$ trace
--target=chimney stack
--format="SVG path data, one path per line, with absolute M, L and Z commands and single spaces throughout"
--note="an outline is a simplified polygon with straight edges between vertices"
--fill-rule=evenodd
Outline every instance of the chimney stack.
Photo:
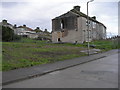
M 13 27 L 16 28 L 17 28 L 17 25 L 15 23 Z
M 24 27 L 26 27 L 25 23 L 23 26 Z
M 5 26 L 7 24 L 7 20 L 2 20 L 2 22 Z
M 80 6 L 74 6 L 74 9 L 80 12 Z
M 36 27 L 36 29 L 41 29 L 38 27 Z
M 96 20 L 96 16 L 91 17 Z

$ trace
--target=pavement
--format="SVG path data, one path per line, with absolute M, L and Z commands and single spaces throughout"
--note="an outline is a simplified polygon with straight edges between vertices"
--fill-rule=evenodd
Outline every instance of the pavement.
M 39 76 L 46 75 L 44 74 L 50 73 L 56 71 L 62 70 L 67 68 L 75 66 L 88 62 L 96 60 L 102 58 L 106 57 L 110 55 L 112 55 L 118 53 L 118 50 L 116 49 L 114 50 L 109 51 L 102 53 L 96 54 L 88 56 L 85 56 L 81 57 L 68 60 L 55 62 L 56 63 L 51 63 L 47 64 L 39 65 L 36 66 L 23 68 L 9 71 L 2 72 L 2 85 L 6 85 L 12 83 L 24 80 L 32 78 Z
M 103 58 L 86 63 L 82 64 L 72 67 L 62 70 L 57 71 L 50 73 L 47 74 L 42 76 L 33 78 L 18 82 L 13 83 L 6 85 L 3 86 L 3 89 L 16 88 L 103 88 L 118 88 L 118 53 L 111 55 Z

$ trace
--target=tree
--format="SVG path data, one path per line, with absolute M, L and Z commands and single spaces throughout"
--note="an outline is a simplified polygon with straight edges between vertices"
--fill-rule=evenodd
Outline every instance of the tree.
M 8 27 L 2 26 L 1 30 L 2 28 L 2 41 L 11 41 L 20 40 L 20 37 L 19 36 L 14 34 L 14 30 L 12 30 L 12 29 Z

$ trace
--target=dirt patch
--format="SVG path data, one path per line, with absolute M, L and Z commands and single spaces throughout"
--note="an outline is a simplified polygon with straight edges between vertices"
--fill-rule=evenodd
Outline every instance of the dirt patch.
M 65 55 L 65 54 L 68 54 L 68 52 L 35 52 L 34 54 L 37 54 L 37 55 L 53 56 L 53 55 Z M 69 52 L 70 53 L 70 52 Z

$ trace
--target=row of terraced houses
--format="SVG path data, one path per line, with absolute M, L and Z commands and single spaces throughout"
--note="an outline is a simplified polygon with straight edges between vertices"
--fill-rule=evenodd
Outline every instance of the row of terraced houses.
M 19 26 L 15 25 L 17 24 L 13 25 L 7 22 L 9 21 L 6 20 L 2 20 L 2 22 L 0 22 L 0 25 L 11 28 L 13 31 L 14 29 L 14 34 L 24 37 L 35 39 L 38 38 L 42 40 L 51 40 L 51 33 L 46 30 L 48 29 L 43 30 L 45 31 L 40 30 L 39 26 L 38 28 L 37 26 L 36 29 L 33 29 L 25 25 L 21 26 Z

